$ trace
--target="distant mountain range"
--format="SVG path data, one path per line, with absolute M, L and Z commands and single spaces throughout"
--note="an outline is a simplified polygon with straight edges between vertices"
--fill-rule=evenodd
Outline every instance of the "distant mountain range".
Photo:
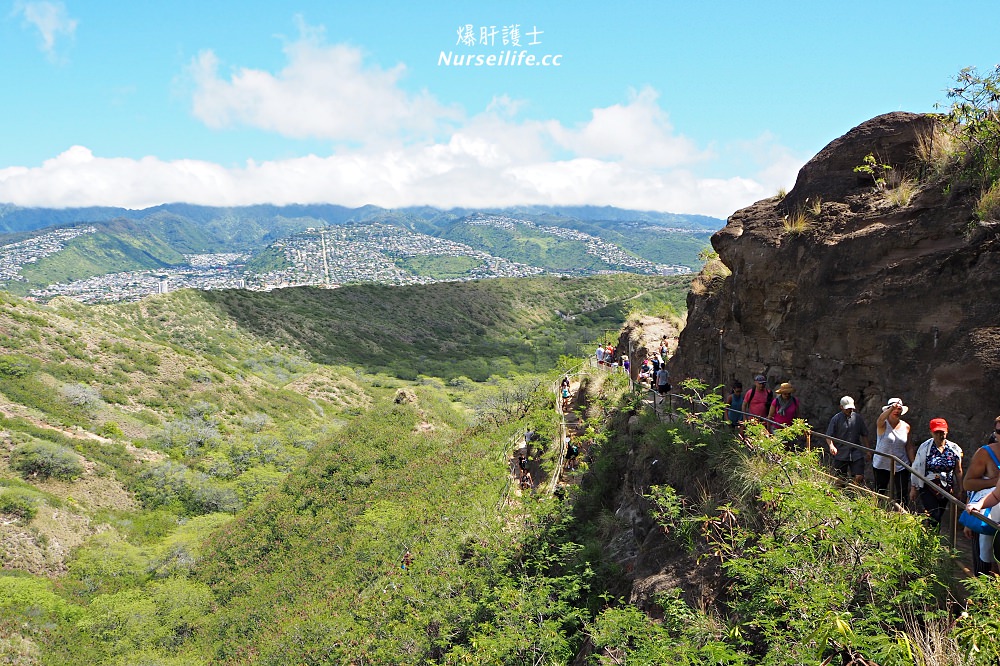
M 371 281 L 398 284 L 444 280 L 543 274 L 583 275 L 606 272 L 659 274 L 682 273 L 700 267 L 699 253 L 707 246 L 709 234 L 725 225 L 723 220 L 704 216 L 637 211 L 606 207 L 554 207 L 534 206 L 500 209 L 437 209 L 428 206 L 389 210 L 373 206 L 350 208 L 333 205 L 252 206 L 227 208 L 171 204 L 140 210 L 105 207 L 45 209 L 0 205 L 0 287 L 18 294 L 47 298 L 62 294 L 90 302 L 127 299 L 154 291 L 188 286 L 200 288 L 245 287 L 266 289 L 294 284 L 330 285 Z

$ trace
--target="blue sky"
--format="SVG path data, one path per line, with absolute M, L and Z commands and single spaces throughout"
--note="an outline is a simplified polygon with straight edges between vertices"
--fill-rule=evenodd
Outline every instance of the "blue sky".
M 146 2 L 0 0 L 1 105 L 0 202 L 26 206 L 112 205 L 136 208 L 177 201 L 211 205 L 330 202 L 350 206 L 606 205 L 723 217 L 792 183 L 800 166 L 828 143 L 861 122 L 889 110 L 932 111 L 961 67 L 991 68 L 999 62 L 995 0 L 963 1 L 960 12 L 930 1 L 746 2 L 722 0 L 695 2 L 495 2 L 347 2 L 342 0 Z M 483 65 L 453 65 L 470 57 L 482 56 Z

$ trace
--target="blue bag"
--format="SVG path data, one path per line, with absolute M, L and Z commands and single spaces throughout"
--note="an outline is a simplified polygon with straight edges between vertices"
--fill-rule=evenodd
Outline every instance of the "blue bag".
M 997 530 L 977 516 L 969 513 L 968 511 L 963 511 L 959 518 L 960 524 L 979 534 L 987 535 L 987 536 L 996 534 Z M 969 493 L 969 502 L 976 501 L 984 497 L 987 491 L 992 492 L 992 488 L 982 489 L 982 490 Z M 1000 468 L 1000 461 L 987 444 L 986 450 L 994 462 Z M 990 517 L 991 508 L 982 509 L 980 513 L 985 516 Z
M 959 523 L 964 526 L 977 533 L 989 536 L 995 534 L 997 530 L 976 515 L 971 514 L 967 511 L 963 511 L 959 518 Z M 980 512 L 989 518 L 991 508 L 985 508 Z

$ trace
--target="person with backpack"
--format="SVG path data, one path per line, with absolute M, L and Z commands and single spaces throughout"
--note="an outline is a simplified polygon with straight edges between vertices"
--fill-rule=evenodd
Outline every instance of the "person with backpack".
M 772 392 L 765 386 L 766 378 L 763 374 L 757 374 L 754 379 L 754 385 L 745 395 L 743 399 L 743 406 L 742 411 L 750 416 L 766 417 L 769 412 L 774 396 Z
M 774 424 L 775 429 L 784 428 L 791 424 L 796 417 L 799 410 L 799 401 L 794 395 L 794 388 L 792 384 L 788 382 L 783 382 L 775 392 L 768 411 L 768 417 Z
M 663 335 L 661 339 L 661 343 L 658 351 L 661 359 L 664 364 L 669 360 L 669 346 L 667 336 Z

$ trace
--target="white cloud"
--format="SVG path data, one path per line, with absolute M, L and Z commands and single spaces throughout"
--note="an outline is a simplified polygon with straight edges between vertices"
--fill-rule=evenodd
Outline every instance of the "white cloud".
M 325 45 L 312 33 L 306 32 L 300 40 L 285 46 L 287 65 L 278 73 L 243 68 L 234 71 L 228 77 L 219 75 L 220 62 L 213 51 L 203 51 L 189 66 L 194 83 L 193 110 L 195 116 L 211 128 L 246 126 L 274 132 L 288 137 L 373 142 L 388 136 L 426 136 L 432 134 L 441 121 L 459 118 L 459 111 L 443 107 L 428 93 L 407 94 L 398 86 L 406 68 L 401 64 L 387 70 L 376 66 L 366 66 L 361 50 L 347 45 Z
M 707 159 L 708 155 L 697 148 L 694 142 L 682 136 L 676 136 L 666 114 L 657 103 L 657 93 L 648 87 L 637 93 L 633 93 L 629 105 L 619 105 L 593 110 L 591 120 L 580 128 L 570 130 L 559 127 L 553 132 L 555 141 L 582 156 L 600 158 L 617 159 L 627 163 L 651 167 L 671 167 Z
M 352 152 L 323 157 L 313 155 L 279 161 L 251 162 L 240 168 L 227 168 L 208 162 L 185 160 L 168 162 L 149 157 L 140 160 L 96 157 L 79 145 L 34 169 L 19 167 L 0 170 L 0 200 L 24 206 L 72 206 L 115 205 L 137 209 L 168 202 L 184 202 L 208 205 L 288 204 L 329 202 L 349 206 L 372 204 L 393 208 L 411 205 L 431 205 L 444 208 L 530 204 L 573 205 L 591 204 L 686 213 L 698 213 L 724 217 L 740 207 L 770 194 L 758 183 L 746 178 L 702 179 L 685 170 L 655 172 L 590 158 L 511 163 L 500 146 L 458 135 L 451 142 L 372 153 Z
M 59 207 L 105 205 L 139 208 L 170 202 L 218 205 L 333 203 L 349 206 L 372 204 L 394 208 L 417 205 L 477 207 L 530 204 L 605 205 L 723 217 L 789 184 L 801 163 L 767 135 L 737 145 L 704 148 L 677 132 L 659 104 L 656 91 L 648 88 L 632 93 L 627 102 L 593 110 L 588 121 L 568 128 L 556 120 L 525 120 L 518 117 L 524 102 L 498 95 L 483 112 L 469 117 L 436 101 L 429 93 L 409 94 L 399 86 L 405 71 L 401 65 L 388 70 L 368 65 L 358 48 L 323 45 L 320 32 L 304 28 L 302 38 L 285 46 L 287 64 L 278 74 L 244 68 L 221 77 L 219 60 L 212 51 L 202 52 L 190 67 L 194 78 L 193 113 L 209 127 L 249 126 L 291 137 L 323 138 L 343 145 L 329 155 L 311 155 L 228 167 L 196 160 L 164 161 L 152 156 L 139 159 L 96 157 L 88 148 L 76 146 L 35 168 L 13 167 L 0 170 L 0 201 L 25 206 Z M 708 168 L 724 171 L 718 161 L 737 155 L 743 176 L 705 177 Z
M 13 11 L 14 15 L 21 15 L 25 23 L 38 31 L 41 38 L 41 49 L 51 58 L 56 58 L 57 39 L 64 37 L 73 38 L 79 21 L 70 17 L 65 6 L 62 2 L 53 2 L 45 0 L 38 1 L 16 2 Z

